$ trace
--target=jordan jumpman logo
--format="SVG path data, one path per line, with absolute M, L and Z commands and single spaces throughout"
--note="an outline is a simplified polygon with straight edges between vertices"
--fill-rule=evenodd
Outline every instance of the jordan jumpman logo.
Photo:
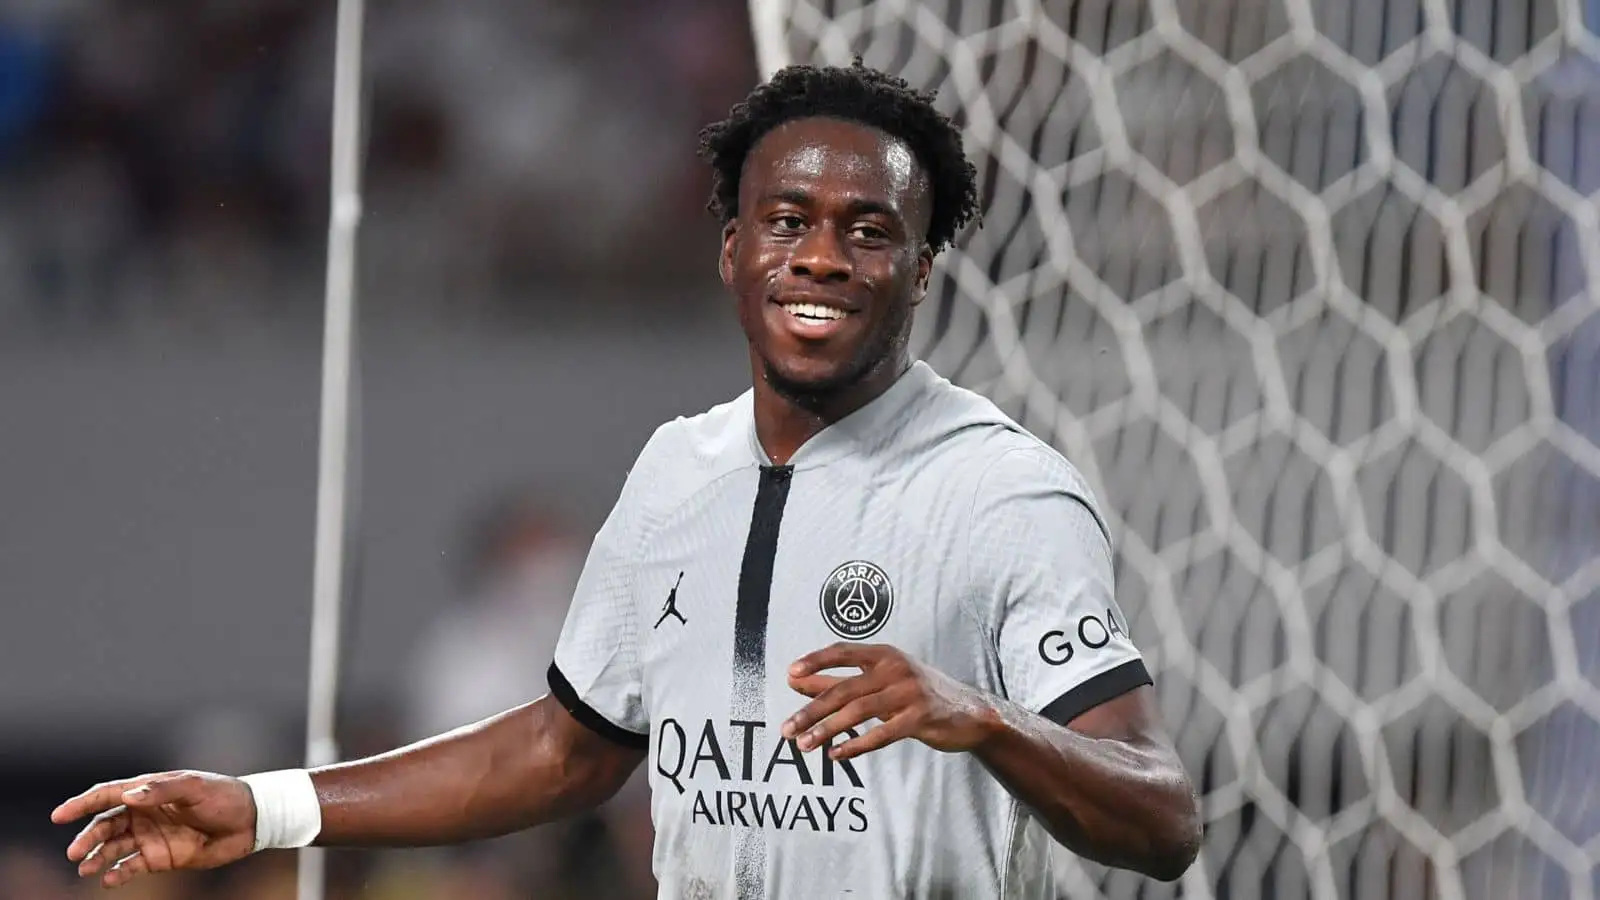
M 682 623 L 686 625 L 688 621 L 677 608 L 677 591 L 683 577 L 684 573 L 680 572 L 678 579 L 665 602 L 662 613 L 653 627 L 653 630 L 657 628 L 670 616 L 676 617 Z

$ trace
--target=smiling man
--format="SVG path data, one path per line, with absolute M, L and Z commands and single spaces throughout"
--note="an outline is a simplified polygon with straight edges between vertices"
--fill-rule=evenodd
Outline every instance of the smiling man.
M 469 840 L 543 823 L 604 801 L 648 759 L 656 830 L 655 868 L 663 898 L 1056 898 L 1048 857 L 1052 839 L 1086 858 L 1172 880 L 1192 863 L 1200 841 L 1196 796 L 1160 723 L 1148 675 L 1114 599 L 1111 548 L 1095 500 L 1074 467 L 979 396 L 954 386 L 908 354 L 912 314 L 925 292 L 933 259 L 976 210 L 974 175 L 952 123 L 902 81 L 861 68 L 785 68 L 701 136 L 716 178 L 711 208 L 724 222 L 719 267 L 747 336 L 754 386 L 734 401 L 660 427 L 644 448 L 592 549 L 549 673 L 550 695 L 481 723 L 383 756 L 316 770 L 266 773 L 237 780 L 203 773 L 166 773 L 99 786 L 62 805 L 57 822 L 98 814 L 67 851 L 84 872 L 117 886 L 146 871 L 217 866 L 259 849 L 311 844 L 412 846 Z

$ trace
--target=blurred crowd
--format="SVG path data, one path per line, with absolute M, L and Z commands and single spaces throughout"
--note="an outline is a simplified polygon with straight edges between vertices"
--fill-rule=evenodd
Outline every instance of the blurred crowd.
M 740 0 L 619 0 L 612 2 L 485 0 L 464 11 L 446 0 L 397 0 L 367 6 L 365 212 L 361 235 L 363 284 L 385 303 L 492 303 L 561 313 L 562 287 L 599 278 L 614 284 L 659 284 L 707 277 L 703 250 L 715 233 L 682 228 L 703 204 L 709 177 L 694 155 L 698 127 L 723 114 L 756 77 L 746 7 Z M 141 316 L 205 318 L 236 310 L 275 312 L 296 306 L 316 310 L 325 248 L 335 4 L 310 0 L 188 0 L 135 4 L 62 0 L 0 0 L 0 310 L 52 322 Z M 642 291 L 615 292 L 642 304 Z
M 546 692 L 546 673 L 588 547 L 580 527 L 543 493 L 519 488 L 496 496 L 464 523 L 454 579 L 457 586 L 400 666 L 394 698 L 381 709 L 347 709 L 341 739 L 347 758 L 375 753 L 447 731 L 526 702 Z M 483 900 L 653 897 L 648 789 L 642 769 L 620 793 L 595 813 L 496 840 L 453 848 L 381 852 L 331 851 L 329 900 Z M 200 714 L 172 735 L 172 744 L 155 768 L 185 767 L 239 774 L 289 764 L 273 757 L 275 723 L 225 712 Z M 0 827 L 0 900 L 66 900 L 97 895 L 92 881 L 77 881 L 63 854 L 72 829 L 50 830 L 31 820 L 11 833 Z M 271 853 L 215 873 L 147 878 L 118 893 L 139 900 L 287 900 L 295 896 L 295 859 L 292 853 Z M 130 774 L 122 771 L 63 775 L 79 779 Z
M 493 319 L 603 313 L 572 300 L 606 296 L 621 316 L 706 295 L 716 228 L 684 228 L 703 208 L 710 177 L 695 157 L 696 132 L 742 96 L 756 77 L 746 4 L 740 0 L 481 0 L 465 8 L 445 0 L 390 0 L 367 5 L 364 215 L 359 238 L 364 309 Z M 103 3 L 90 0 L 0 0 L 0 345 L 19 334 L 90 333 L 148 324 L 169 332 L 225 320 L 314 321 L 322 308 L 336 4 L 319 0 L 166 0 L 160 3 Z M 381 709 L 346 709 L 345 756 L 381 751 L 538 697 L 588 537 L 535 496 L 512 491 L 472 518 L 457 598 L 441 598 L 437 620 L 395 670 L 408 673 Z M 334 899 L 650 897 L 648 804 L 641 777 L 603 810 L 589 818 L 457 851 L 330 854 Z M 48 900 L 95 895 L 61 855 L 70 830 L 49 828 L 34 813 L 67 790 L 135 768 L 208 767 L 237 773 L 281 762 L 282 726 L 227 715 L 201 716 L 166 749 L 116 748 L 100 761 L 7 760 L 0 768 L 14 801 L 0 811 L 0 900 Z M 210 876 L 154 878 L 119 893 L 143 900 L 292 898 L 294 855 L 270 854 Z

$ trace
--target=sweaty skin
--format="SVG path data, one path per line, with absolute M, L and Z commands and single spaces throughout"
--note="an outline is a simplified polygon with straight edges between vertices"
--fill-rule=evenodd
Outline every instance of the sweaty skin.
M 323 824 L 317 845 L 414 847 L 450 844 L 509 833 L 586 810 L 612 797 L 644 758 L 644 751 L 623 747 L 580 724 L 552 697 L 548 696 L 470 726 L 379 756 L 315 770 L 311 775 L 320 800 Z M 84 877 L 99 875 L 105 887 L 119 887 L 144 872 L 215 868 L 248 855 L 254 843 L 255 810 L 249 788 L 240 780 L 207 773 L 174 772 L 97 785 L 55 809 L 51 820 L 61 825 L 92 814 L 96 816 L 67 848 Z
M 832 119 L 797 119 L 769 133 L 752 153 L 740 186 L 739 217 L 725 228 L 721 272 L 736 296 L 753 361 L 757 436 L 772 462 L 781 464 L 818 431 L 881 394 L 908 366 L 912 309 L 924 299 L 933 256 L 925 240 L 931 208 L 929 184 L 906 145 L 877 129 Z M 791 687 L 814 700 L 787 722 L 783 732 L 808 750 L 874 718 L 884 722 L 832 751 L 844 760 L 909 737 L 946 752 L 972 752 L 1019 801 L 1035 813 L 1059 842 L 1086 858 L 1168 880 L 1180 877 L 1198 854 L 1200 831 L 1197 797 L 1160 720 L 1152 689 L 1145 685 L 1081 714 L 1067 727 L 955 681 L 888 646 L 840 643 L 800 659 L 791 669 Z M 780 303 L 793 297 L 824 298 L 851 311 L 826 337 L 801 338 Z M 845 679 L 818 673 L 840 667 L 860 668 L 861 674 Z
M 780 125 L 759 141 L 744 165 L 737 216 L 724 227 L 719 271 L 730 289 L 750 348 L 757 437 L 773 463 L 782 465 L 809 437 L 883 393 L 908 367 L 912 310 L 924 297 L 934 256 L 926 240 L 932 211 L 929 178 L 905 144 L 872 127 L 826 118 L 806 118 Z M 942 752 L 971 752 L 1068 848 L 1090 859 L 1171 880 L 1188 868 L 1199 847 L 1198 810 L 1193 791 L 1162 728 L 1148 685 L 1091 709 L 1063 727 L 919 664 L 891 646 L 848 644 L 825 648 L 798 660 L 790 671 L 791 687 L 815 699 L 784 726 L 808 748 L 873 717 L 885 723 L 834 749 L 841 760 L 908 737 Z M 318 769 L 311 773 L 324 816 L 318 845 L 421 847 L 506 834 L 595 806 L 615 793 L 646 755 L 589 731 L 549 696 L 468 727 L 373 758 Z M 250 853 L 256 815 L 249 788 L 236 778 L 180 771 L 99 785 L 61 805 L 51 816 L 57 824 L 95 816 L 67 849 L 82 873 L 118 887 L 146 872 L 217 867 Z M 823 672 L 848 665 L 862 674 L 842 679 Z
M 773 463 L 782 464 L 810 437 L 882 393 L 910 366 L 909 343 L 912 309 L 923 300 L 934 256 L 925 239 L 931 212 L 929 184 L 904 144 L 875 129 L 833 119 L 813 118 L 790 121 L 768 133 L 752 150 L 741 179 L 738 216 L 724 228 L 720 272 L 734 296 L 751 355 L 757 436 Z M 816 301 L 847 311 L 830 332 L 818 336 L 802 332 L 780 304 L 796 300 Z

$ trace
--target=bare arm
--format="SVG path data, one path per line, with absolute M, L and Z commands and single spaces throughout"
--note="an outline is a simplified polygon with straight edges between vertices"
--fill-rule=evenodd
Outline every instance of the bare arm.
M 803 751 L 832 743 L 835 737 L 874 718 L 883 723 L 831 747 L 830 756 L 845 760 L 910 737 L 942 752 L 970 752 L 1045 825 L 1056 840 L 1083 857 L 1168 881 L 1180 877 L 1197 856 L 1201 836 L 1198 804 L 1193 788 L 1159 722 L 1152 689 L 1146 684 L 1077 715 L 1068 728 L 918 663 L 888 645 L 836 644 L 801 658 L 790 670 L 790 686 L 813 700 L 783 724 L 785 736 L 796 738 Z M 829 668 L 858 667 L 862 674 L 843 678 L 822 673 Z
M 323 846 L 421 846 L 453 843 L 495 836 L 559 819 L 598 805 L 613 796 L 643 759 L 644 753 L 612 742 L 579 723 L 552 697 L 548 696 L 470 726 L 376 757 L 314 770 L 311 775 L 321 803 L 323 826 L 316 843 Z
M 1107 865 L 1134 870 L 1164 881 L 1176 880 L 1193 862 L 1199 850 L 1201 831 L 1197 797 L 1172 745 L 1160 726 L 1153 691 L 1147 684 L 1088 710 L 1065 727 L 1005 701 L 993 700 L 984 738 L 971 750 L 990 772 L 1045 825 L 1056 840 L 1079 855 Z
M 561 818 L 605 801 L 618 790 L 641 761 L 645 752 L 618 744 L 580 724 L 551 696 L 475 724 L 377 757 L 323 768 L 311 773 L 323 820 L 317 843 L 326 846 L 420 846 L 453 843 L 502 834 Z M 230 863 L 251 853 L 257 826 L 256 807 L 250 787 L 240 779 L 188 771 L 155 774 L 98 785 L 56 808 L 51 819 L 59 825 L 93 815 L 66 852 L 84 877 L 99 876 L 106 887 L 118 887 L 144 873 L 183 869 L 210 869 Z
M 552 663 L 550 674 L 553 694 L 475 724 L 379 756 L 305 772 L 262 773 L 248 780 L 201 772 L 165 772 L 100 784 L 60 805 L 51 815 L 56 825 L 93 817 L 67 848 L 82 876 L 96 876 L 113 888 L 149 872 L 214 868 L 240 859 L 261 846 L 300 846 L 309 840 L 325 846 L 427 846 L 499 835 L 556 819 L 596 805 L 614 795 L 644 758 L 646 740 L 593 710 Z M 648 444 L 612 512 L 595 536 L 562 631 L 580 641 L 611 640 L 637 616 L 632 581 L 639 522 L 635 509 L 653 479 Z M 594 660 L 578 659 L 587 684 L 603 684 L 599 700 L 622 719 L 645 730 L 637 649 L 625 641 Z

